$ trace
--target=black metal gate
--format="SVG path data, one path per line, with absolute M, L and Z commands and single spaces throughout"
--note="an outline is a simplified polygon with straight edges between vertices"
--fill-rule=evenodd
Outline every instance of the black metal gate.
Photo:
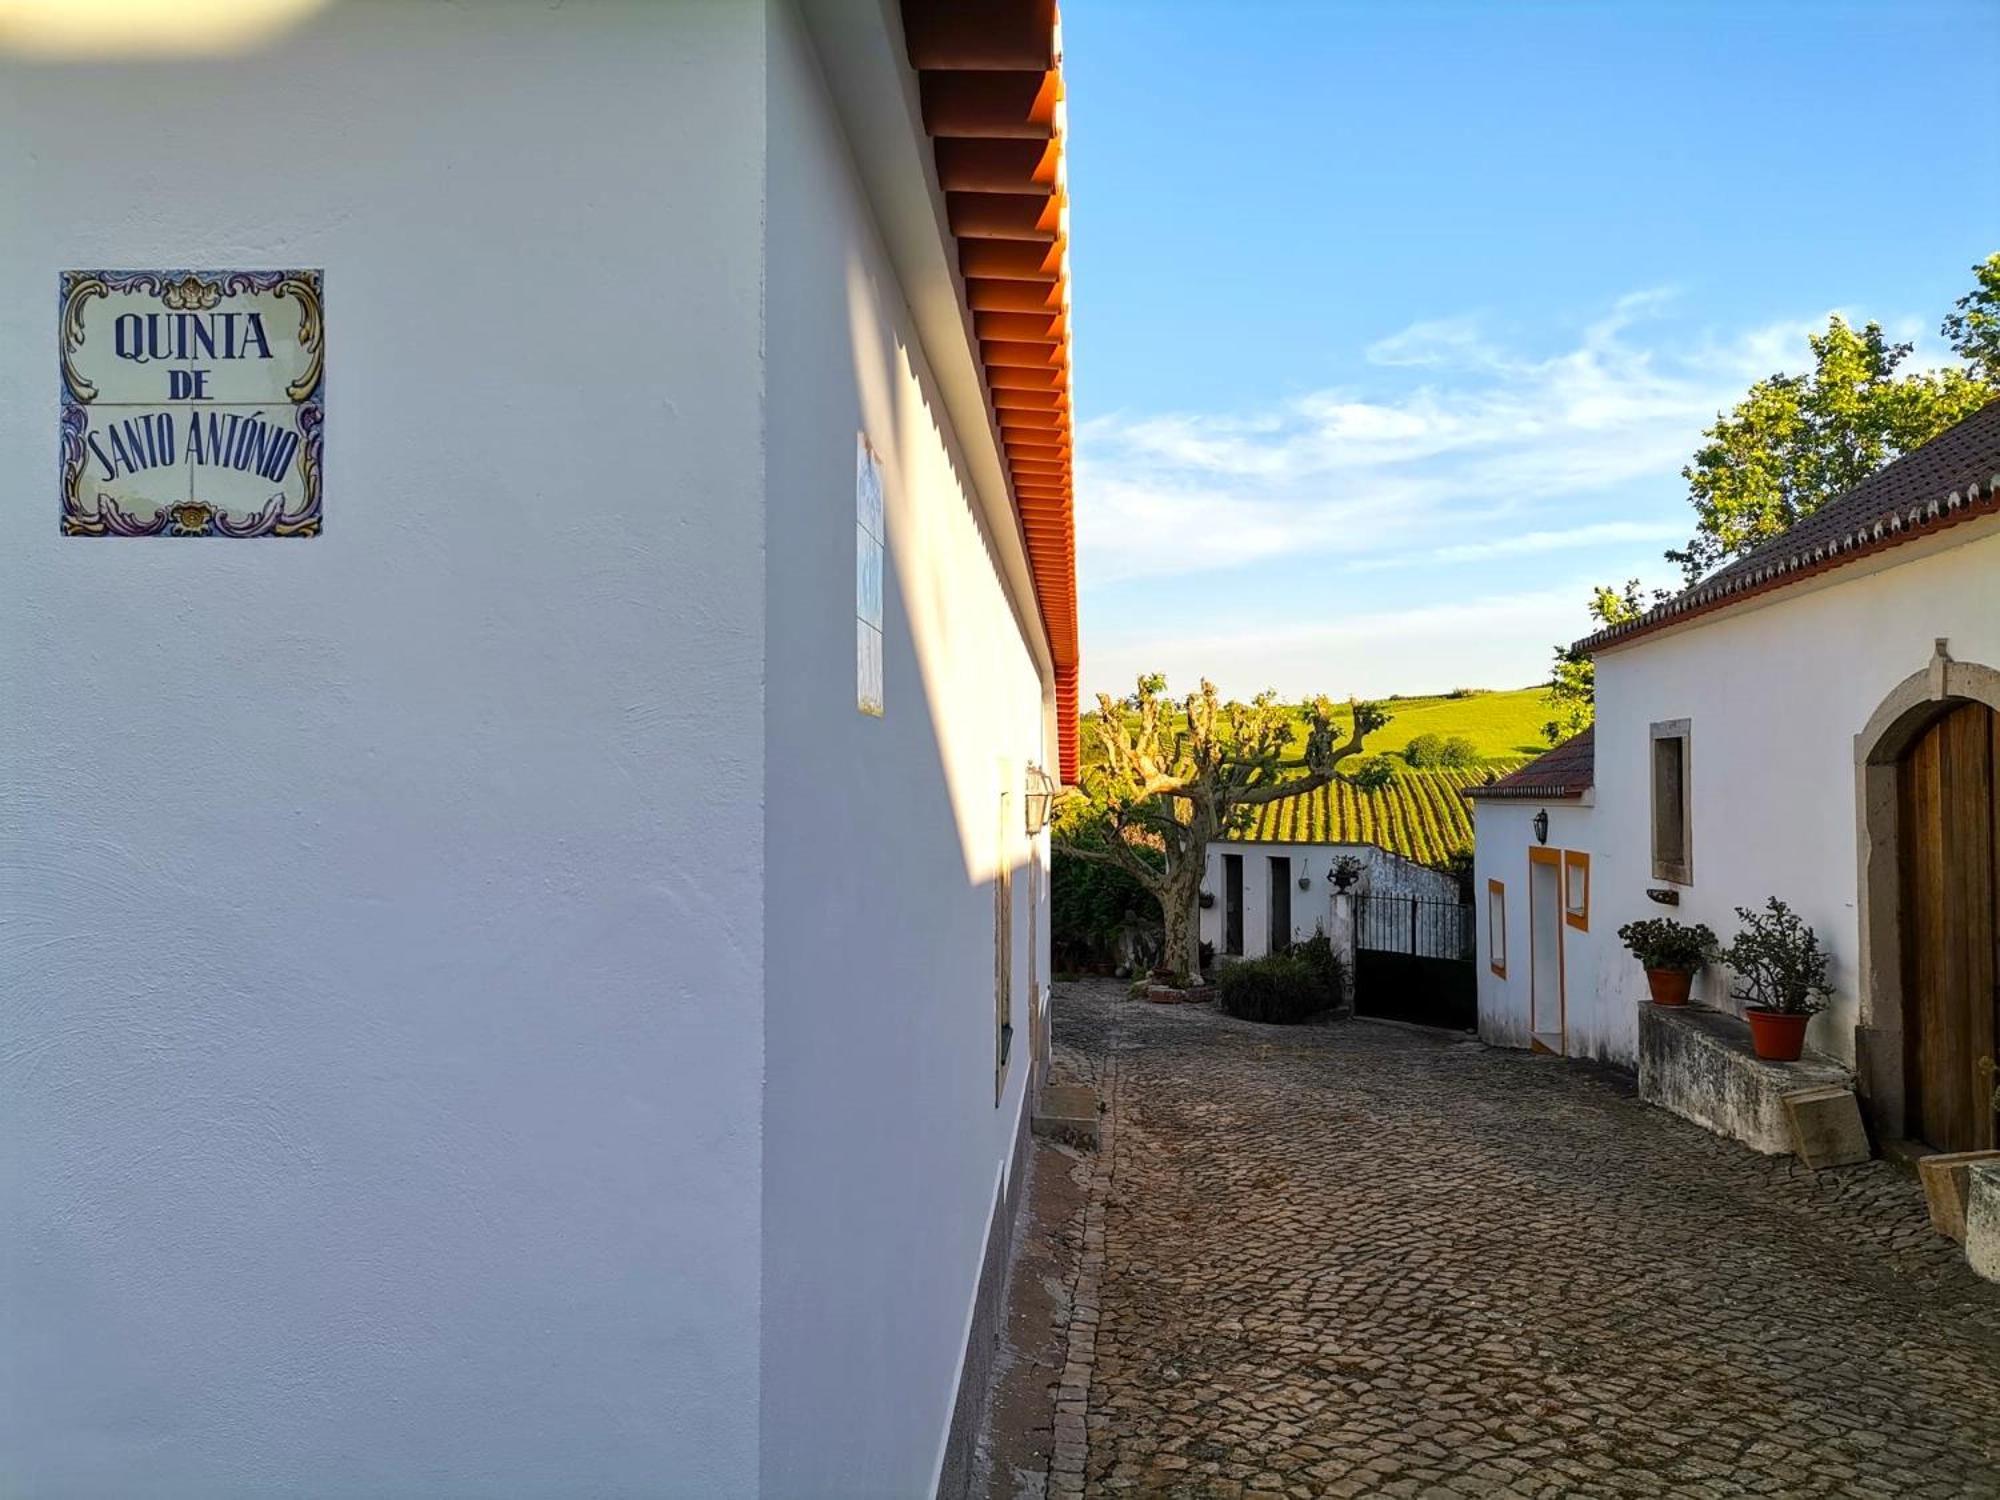
M 1476 936 L 1473 905 L 1459 900 L 1376 894 L 1359 896 L 1356 901 L 1356 1009 L 1359 1014 L 1469 1031 L 1478 1025 L 1474 961 Z

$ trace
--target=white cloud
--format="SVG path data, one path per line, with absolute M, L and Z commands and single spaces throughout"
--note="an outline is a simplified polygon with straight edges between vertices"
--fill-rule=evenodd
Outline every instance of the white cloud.
M 1478 320 L 1467 316 L 1416 322 L 1398 333 L 1377 341 L 1366 349 L 1365 356 L 1370 363 L 1387 366 L 1416 366 L 1471 363 L 1492 358 L 1493 353 L 1480 337 Z
M 1174 691 L 1189 691 L 1202 673 L 1236 697 L 1270 686 L 1289 699 L 1319 693 L 1366 696 L 1445 690 L 1460 686 L 1518 688 L 1544 675 L 1555 643 L 1575 638 L 1588 628 L 1584 610 L 1589 581 L 1574 578 L 1557 587 L 1355 614 L 1310 623 L 1161 636 L 1112 631 L 1092 634 L 1085 665 L 1093 689 L 1125 693 L 1140 672 L 1165 670 Z
M 1505 351 L 1470 316 L 1420 322 L 1371 346 L 1367 357 L 1385 370 L 1421 374 L 1422 385 L 1391 394 L 1329 388 L 1250 413 L 1112 416 L 1085 423 L 1079 431 L 1079 538 L 1084 578 L 1091 584 L 1190 574 L 1278 557 L 1411 558 L 1430 553 L 1441 531 L 1491 557 L 1543 548 L 1521 537 L 1549 533 L 1552 510 L 1639 480 L 1672 484 L 1705 427 L 1756 378 L 1800 361 L 1808 321 L 1775 325 L 1719 341 L 1710 335 L 1680 349 L 1644 347 L 1632 330 L 1667 307 L 1671 292 L 1651 289 L 1626 296 L 1580 333 L 1574 347 L 1539 359 Z M 1669 540 L 1672 534 L 1649 527 L 1647 540 Z
M 1662 522 L 1620 521 L 1589 524 L 1566 529 L 1517 532 L 1476 542 L 1451 544 L 1424 551 L 1360 560 L 1348 566 L 1355 571 L 1372 571 L 1426 564 L 1471 562 L 1492 558 L 1525 556 L 1615 544 L 1676 542 L 1684 540 L 1688 527 L 1682 520 Z

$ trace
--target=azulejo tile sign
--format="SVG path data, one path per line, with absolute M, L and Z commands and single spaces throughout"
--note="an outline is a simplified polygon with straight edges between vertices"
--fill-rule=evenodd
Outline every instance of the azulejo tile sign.
M 64 271 L 60 287 L 62 532 L 69 536 L 302 537 L 321 533 L 324 351 L 322 279 L 320 271 L 99 271 Z

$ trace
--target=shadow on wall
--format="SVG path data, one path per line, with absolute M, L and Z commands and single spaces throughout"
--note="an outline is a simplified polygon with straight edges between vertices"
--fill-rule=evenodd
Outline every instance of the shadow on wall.
M 970 723 L 989 712 L 1011 666 L 1037 672 L 1034 632 L 1005 582 L 1008 574 L 954 435 L 936 413 L 941 402 L 931 372 L 920 365 L 900 336 L 876 324 L 876 305 L 900 306 L 898 292 L 885 297 L 858 255 L 852 255 L 847 268 L 849 319 L 863 429 L 883 443 L 889 553 L 933 728 L 932 739 L 958 833 L 966 878 L 974 887 L 990 883 L 1000 874 L 995 831 L 995 764 L 997 757 L 1022 758 L 1010 739 L 970 746 L 957 744 L 951 722 Z M 949 568 L 934 564 L 955 554 L 937 527 L 967 527 L 1012 616 L 1016 639 L 999 646 L 983 638 L 983 614 L 954 603 L 955 578 Z M 949 510 L 920 505 L 917 494 L 925 488 L 925 453 L 942 452 L 959 505 Z M 1028 857 L 1021 840 L 1009 838 L 1008 869 L 1018 871 Z M 967 662 L 984 656 L 988 672 L 968 673 Z M 1009 662 L 1017 645 L 1021 660 Z

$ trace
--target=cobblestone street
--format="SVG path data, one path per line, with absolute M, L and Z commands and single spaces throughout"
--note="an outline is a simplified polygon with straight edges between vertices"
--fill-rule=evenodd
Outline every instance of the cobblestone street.
M 1930 1234 L 1916 1182 L 1882 1162 L 1814 1177 L 1788 1160 L 1763 1159 L 1640 1103 L 1627 1080 L 1586 1067 L 1484 1048 L 1464 1038 L 1367 1021 L 1289 1029 L 1236 1022 L 1206 1006 L 1162 1007 L 1125 999 L 1122 984 L 1091 982 L 1056 986 L 1056 1075 L 1096 1082 L 1109 1099 L 1110 1146 L 1064 1236 L 1081 1250 L 1047 1492 L 1205 1497 L 1514 1494 L 2000 1496 L 2000 1289 L 1973 1278 L 1953 1245 Z

